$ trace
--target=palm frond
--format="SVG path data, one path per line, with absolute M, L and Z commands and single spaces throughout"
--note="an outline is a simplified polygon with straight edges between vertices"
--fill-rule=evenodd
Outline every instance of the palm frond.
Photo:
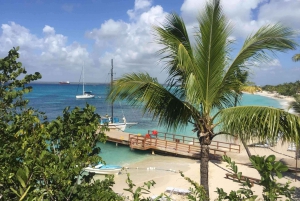
M 280 136 L 283 142 L 294 142 L 299 144 L 300 136 L 300 118 L 297 116 L 284 111 L 285 110 L 270 107 L 254 106 L 240 106 L 238 107 L 228 108 L 221 111 L 220 114 L 220 122 L 222 122 L 222 130 L 229 133 L 243 135 L 243 139 L 248 141 L 254 139 L 265 140 L 269 139 L 276 140 Z
M 274 25 L 268 25 L 264 26 L 257 31 L 254 35 L 248 37 L 244 43 L 242 48 L 230 65 L 229 65 L 223 80 L 223 86 L 226 88 L 227 83 L 232 81 L 235 76 L 237 70 L 248 70 L 249 66 L 254 66 L 258 63 L 270 61 L 271 56 L 275 56 L 275 51 L 283 52 L 294 49 L 298 44 L 293 40 L 296 36 L 296 32 L 289 28 L 283 26 L 279 24 Z M 233 83 L 238 90 L 239 87 L 238 83 Z M 273 54 L 267 54 L 271 52 Z
M 194 97 L 196 103 L 203 103 L 203 107 L 206 113 L 209 114 L 212 108 L 217 106 L 218 107 L 228 104 L 231 101 L 225 96 L 220 99 L 220 94 L 226 94 L 229 90 L 220 91 L 219 89 L 221 84 L 226 66 L 228 49 L 230 44 L 227 39 L 231 32 L 231 26 L 224 14 L 219 1 L 217 0 L 207 4 L 203 12 L 198 16 L 199 29 L 196 34 L 195 61 L 197 68 L 195 72 L 197 79 L 197 84 L 194 89 L 199 92 Z
M 184 23 L 182 19 L 177 14 L 174 13 L 167 15 L 165 23 L 160 26 L 154 26 L 153 28 L 155 37 L 155 41 L 164 47 L 158 51 L 158 54 L 164 56 L 160 59 L 165 61 L 165 68 L 168 72 L 169 76 L 167 82 L 168 85 L 174 85 L 175 81 L 180 83 L 185 81 L 186 76 L 186 72 L 182 68 L 186 67 L 190 65 L 193 58 L 193 53 L 186 28 Z
M 231 64 L 230 69 L 239 66 L 246 66 L 244 67 L 250 66 L 246 62 L 251 65 L 253 65 L 253 62 L 266 62 L 270 61 L 271 56 L 274 56 L 276 51 L 279 52 L 285 52 L 288 50 L 292 50 L 296 48 L 297 44 L 294 40 L 296 36 L 296 32 L 289 28 L 279 24 L 275 24 L 273 25 L 268 25 L 264 26 L 257 31 L 253 36 L 250 35 L 245 41 L 242 48 L 236 57 Z M 269 51 L 272 55 L 268 54 Z
M 299 116 L 300 114 L 300 102 L 299 98 L 300 97 L 296 98 L 296 100 L 291 102 L 289 106 L 289 108 L 294 110 L 294 112 L 296 112 Z
M 296 54 L 292 57 L 293 61 L 298 62 L 296 61 L 300 61 L 300 54 Z
M 267 62 L 271 57 L 270 52 L 274 57 L 275 51 L 284 52 L 290 49 L 294 49 L 298 44 L 293 40 L 296 34 L 296 32 L 290 29 L 279 24 L 274 25 L 267 25 L 259 29 L 253 36 L 249 36 L 244 43 L 242 48 L 238 54 L 229 66 L 222 80 L 222 83 L 219 88 L 219 95 L 223 96 L 222 91 L 228 91 L 228 88 L 237 92 L 237 93 L 242 90 L 244 85 L 241 81 L 237 76 L 238 71 L 247 71 L 250 66 L 254 66 L 254 62 Z
M 110 92 L 107 99 L 113 102 L 117 100 L 125 100 L 133 106 L 142 107 L 144 114 L 149 112 L 153 115 L 153 119 L 158 118 L 159 125 L 163 125 L 169 128 L 173 128 L 175 129 L 179 127 L 186 126 L 190 119 L 194 119 L 199 117 L 199 113 L 193 106 L 186 102 L 182 100 L 173 93 L 172 89 L 164 87 L 164 86 L 158 83 L 157 79 L 152 78 L 147 74 L 139 74 L 134 73 L 130 74 L 126 74 L 114 82 Z

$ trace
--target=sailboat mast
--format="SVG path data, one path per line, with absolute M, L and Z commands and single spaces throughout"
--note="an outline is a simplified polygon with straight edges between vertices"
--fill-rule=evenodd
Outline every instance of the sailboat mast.
M 84 94 L 84 62 L 83 64 L 83 96 Z
M 111 89 L 113 86 L 113 59 L 111 59 Z M 113 124 L 113 103 L 112 101 L 111 108 L 111 121 Z

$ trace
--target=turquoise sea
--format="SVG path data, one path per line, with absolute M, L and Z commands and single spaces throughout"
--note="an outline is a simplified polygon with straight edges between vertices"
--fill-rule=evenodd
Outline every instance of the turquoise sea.
M 75 84 L 64 85 L 56 84 L 41 84 L 34 83 L 30 85 L 33 87 L 33 91 L 25 96 L 26 98 L 30 100 L 29 105 L 46 113 L 50 121 L 61 115 L 64 108 L 68 106 L 72 109 L 76 106 L 83 107 L 87 103 L 96 107 L 96 112 L 102 116 L 111 113 L 111 109 L 109 104 L 105 100 L 107 93 L 107 84 L 90 84 L 85 86 L 85 91 L 92 91 L 95 95 L 95 99 L 76 99 L 75 96 L 82 93 L 82 86 Z M 167 132 L 166 129 L 157 125 L 157 121 L 153 120 L 151 116 L 147 115 L 142 115 L 141 110 L 133 108 L 124 102 L 114 104 L 114 116 L 119 117 L 126 116 L 127 122 L 138 122 L 138 124 L 126 129 L 126 132 L 136 134 L 144 134 L 148 132 L 148 130 L 157 130 L 160 132 Z M 146 159 L 152 153 L 143 151 L 133 150 L 126 146 L 117 146 L 113 143 L 98 144 L 101 148 L 101 157 L 105 160 L 107 164 L 125 165 Z M 282 107 L 278 100 L 257 95 L 248 94 L 244 94 L 240 105 L 257 105 L 270 106 L 278 108 Z M 169 131 L 169 133 L 174 133 L 182 135 L 195 136 L 195 134 L 191 131 L 190 127 L 174 131 Z

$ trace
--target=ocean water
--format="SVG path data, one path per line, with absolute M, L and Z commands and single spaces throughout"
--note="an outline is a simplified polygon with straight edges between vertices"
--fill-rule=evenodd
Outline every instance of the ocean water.
M 33 87 L 33 91 L 25 96 L 26 98 L 30 100 L 29 105 L 43 112 L 45 112 L 49 120 L 52 120 L 59 116 L 62 116 L 62 112 L 68 105 L 72 109 L 77 106 L 80 107 L 85 107 L 86 103 L 87 103 L 96 107 L 96 112 L 102 116 L 111 113 L 111 107 L 105 100 L 108 90 L 107 84 L 103 84 L 85 85 L 85 91 L 92 91 L 95 95 L 95 99 L 76 99 L 75 96 L 82 93 L 82 86 L 75 84 L 64 85 L 56 84 L 40 84 L 34 83 L 30 85 Z M 197 136 L 191 131 L 191 127 L 175 130 L 177 131 L 168 131 L 163 127 L 159 127 L 156 120 L 153 120 L 150 115 L 143 115 L 141 111 L 126 104 L 126 102 L 114 103 L 114 117 L 121 117 L 125 115 L 128 122 L 138 122 L 138 124 L 126 129 L 125 132 L 136 134 L 144 134 L 148 132 L 148 130 L 157 130 L 160 132 L 166 132 L 183 135 L 192 136 Z M 130 150 L 129 147 L 121 145 L 117 146 L 113 143 L 108 142 L 104 144 L 102 142 L 97 145 L 101 147 L 100 156 L 105 160 L 107 164 L 126 165 L 146 159 L 152 154 L 150 152 L 134 150 Z M 278 100 L 257 95 L 248 94 L 244 94 L 240 105 L 256 105 L 269 106 L 279 108 L 283 107 Z

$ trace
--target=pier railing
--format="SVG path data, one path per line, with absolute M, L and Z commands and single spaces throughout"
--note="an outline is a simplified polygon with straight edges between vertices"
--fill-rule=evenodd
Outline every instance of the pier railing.
M 185 144 L 196 146 L 200 146 L 198 138 L 196 138 L 188 136 L 173 134 L 165 132 L 159 132 L 155 130 L 148 130 L 148 137 L 149 135 L 152 140 L 154 138 L 163 140 L 175 142 Z M 210 147 L 211 149 L 215 149 L 220 150 L 218 149 L 225 150 L 231 152 L 236 152 L 240 153 L 240 145 L 234 143 L 230 143 L 219 141 L 212 141 Z
M 129 134 L 128 142 L 130 147 L 134 149 L 147 150 L 149 149 L 162 151 L 172 153 L 174 154 L 187 155 L 195 157 L 199 157 L 200 150 L 201 148 L 197 138 L 167 133 L 157 132 L 157 131 L 153 134 L 149 132 L 145 135 Z M 240 146 L 236 144 L 217 141 L 213 141 L 210 146 L 210 153 L 215 154 L 220 153 L 224 155 L 228 152 L 240 152 Z

